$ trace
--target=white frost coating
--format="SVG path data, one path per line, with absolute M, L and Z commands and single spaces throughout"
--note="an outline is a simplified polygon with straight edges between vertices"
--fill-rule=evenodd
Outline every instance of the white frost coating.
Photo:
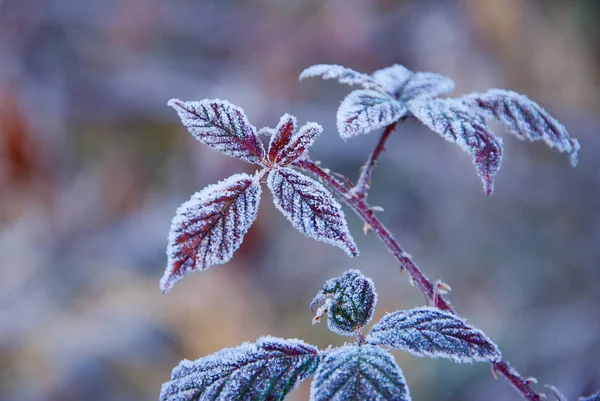
M 355 90 L 348 95 L 342 102 L 337 112 L 337 128 L 342 138 L 346 139 L 361 134 L 367 133 L 386 126 L 397 121 L 407 113 L 407 109 L 405 105 L 386 94 L 372 90 Z
M 578 162 L 577 154 L 580 148 L 578 141 L 570 137 L 565 127 L 538 104 L 531 100 L 527 96 L 507 90 L 493 89 L 485 93 L 474 93 L 461 98 L 465 104 L 504 124 L 507 130 L 523 140 L 537 141 L 542 140 L 551 147 L 570 155 L 570 163 L 574 168 Z
M 329 191 L 320 183 L 289 168 L 273 169 L 269 174 L 267 184 L 273 195 L 274 203 L 276 207 L 291 223 L 294 227 L 307 236 L 314 239 L 340 247 L 350 256 L 358 255 L 357 247 L 348 229 L 344 214 L 340 205 Z
M 373 326 L 365 341 L 371 344 L 386 346 L 396 349 L 407 351 L 417 356 L 425 356 L 433 358 L 443 358 L 452 359 L 457 362 L 469 363 L 475 361 L 501 361 L 501 355 L 498 347 L 479 330 L 474 328 L 457 316 L 439 309 L 430 307 L 424 307 L 403 311 L 398 311 L 388 314 Z
M 181 205 L 178 209 L 171 225 L 167 251 L 167 268 L 160 282 L 160 288 L 165 293 L 169 291 L 175 282 L 182 278 L 187 273 L 194 270 L 204 270 L 215 264 L 223 264 L 229 261 L 240 246 L 245 235 L 256 218 L 259 203 L 262 190 L 260 184 L 247 174 L 236 174 L 216 184 L 211 185 L 193 195 L 190 200 Z
M 167 104 L 176 110 L 182 122 L 193 136 L 202 143 L 228 156 L 237 158 L 249 163 L 260 164 L 265 155 L 265 149 L 257 135 L 255 127 L 250 124 L 242 108 L 222 100 L 183 101 L 176 99 L 171 99 Z
M 282 166 L 287 165 L 300 158 L 313 143 L 322 131 L 322 127 L 318 124 L 313 122 L 309 122 L 297 130 L 297 122 L 295 117 L 286 113 L 280 120 L 271 137 L 268 153 L 269 161 L 275 165 Z
M 502 140 L 494 135 L 482 117 L 474 113 L 459 100 L 451 99 L 422 99 L 409 102 L 409 108 L 413 115 L 432 130 L 448 141 L 456 144 L 472 156 L 475 165 L 484 185 L 484 189 L 488 195 L 492 194 L 494 177 L 500 166 L 503 152 Z
M 313 324 L 318 322 L 326 310 L 328 314 L 327 326 L 330 330 L 341 335 L 354 336 L 358 330 L 367 325 L 372 319 L 377 302 L 378 295 L 372 280 L 366 277 L 358 270 L 345 271 L 340 277 L 329 279 L 312 301 L 310 307 L 313 311 L 318 304 L 324 302 L 317 312 Z
M 321 361 L 311 385 L 310 401 L 335 401 L 358 400 L 381 401 L 411 401 L 410 392 L 400 368 L 390 354 L 377 346 L 352 344 L 337 348 L 326 354 L 325 358 Z
M 352 85 L 359 85 L 365 88 L 376 89 L 382 90 L 380 85 L 370 76 L 339 65 L 317 64 L 319 65 L 314 65 L 304 70 L 300 75 L 299 79 L 301 80 L 312 77 L 320 77 L 324 79 L 336 79 L 341 83 Z
M 422 98 L 431 98 L 452 92 L 455 88 L 455 84 L 453 80 L 442 75 L 428 72 L 413 72 L 401 65 L 395 65 L 379 70 L 373 73 L 374 79 L 385 88 L 386 92 L 395 98 L 403 102 L 408 102 L 415 99 Z
M 235 348 L 224 349 L 216 353 L 194 361 L 184 360 L 173 370 L 170 381 L 163 384 L 161 390 L 160 401 L 183 401 L 204 400 L 219 401 L 242 400 L 281 400 L 302 381 L 307 379 L 313 374 L 319 362 L 318 349 L 297 339 L 283 339 L 267 336 L 257 340 L 256 344 L 245 343 Z

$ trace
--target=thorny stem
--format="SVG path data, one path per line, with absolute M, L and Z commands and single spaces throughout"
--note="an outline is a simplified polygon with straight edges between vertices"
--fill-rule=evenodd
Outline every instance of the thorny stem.
M 303 159 L 296 162 L 297 166 L 312 173 L 319 178 L 335 192 L 364 222 L 375 234 L 400 263 L 400 268 L 407 271 L 413 284 L 420 289 L 430 303 L 443 310 L 456 314 L 449 301 L 445 300 L 443 296 L 431 281 L 413 261 L 410 255 L 403 250 L 392 234 L 375 215 L 373 208 L 369 205 L 366 198 L 369 182 L 378 157 L 382 153 L 386 141 L 396 125 L 391 123 L 385 130 L 368 160 L 355 186 L 349 189 L 327 171 L 321 168 L 318 164 L 309 159 Z M 545 398 L 531 387 L 531 382 L 525 379 L 506 361 L 501 360 L 497 362 L 491 362 L 494 377 L 498 372 L 505 377 L 515 389 L 521 393 L 524 398 L 530 401 L 540 401 Z

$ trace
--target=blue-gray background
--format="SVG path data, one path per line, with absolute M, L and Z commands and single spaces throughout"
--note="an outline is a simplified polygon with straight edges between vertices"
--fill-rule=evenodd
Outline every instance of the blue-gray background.
M 183 128 L 165 101 L 174 96 L 182 99 L 223 98 L 243 107 L 255 126 L 275 125 L 285 111 L 296 115 L 300 122 L 317 121 L 326 128 L 310 154 L 354 179 L 376 134 L 343 142 L 335 133 L 335 111 L 349 87 L 317 80 L 298 83 L 298 74 L 313 63 L 337 63 L 367 72 L 400 62 L 411 69 L 444 73 L 457 81 L 456 95 L 498 86 L 526 93 L 560 119 L 581 142 L 580 165 L 573 170 L 566 159 L 540 143 L 524 143 L 498 130 L 507 148 L 493 197 L 486 197 L 468 154 L 412 122 L 399 127 L 375 173 L 371 201 L 386 210 L 380 216 L 431 279 L 443 279 L 454 289 L 448 297 L 464 316 L 491 336 L 521 373 L 560 387 L 570 399 L 600 388 L 600 154 L 600 69 L 600 4 L 596 1 L 470 0 L 466 1 L 270 0 L 231 1 L 177 0 L 0 0 L 0 400 L 154 400 L 179 359 L 193 359 L 265 334 L 300 338 L 323 347 L 347 341 L 328 332 L 325 325 L 311 326 L 310 301 L 325 280 L 349 268 L 359 268 L 374 279 L 381 295 L 377 314 L 424 304 L 423 298 L 376 239 L 362 235 L 360 222 L 348 212 L 348 219 L 362 254 L 351 261 L 338 249 L 302 237 L 279 215 L 265 191 L 257 221 L 231 263 L 188 276 L 167 295 L 160 294 L 157 283 L 164 269 L 167 231 L 176 207 L 205 185 L 252 168 L 200 145 Z M 457 365 L 451 362 L 423 360 L 397 352 L 415 400 L 515 400 L 520 398 L 504 380 L 494 380 L 487 364 Z M 302 385 L 289 400 L 307 400 L 309 385 Z

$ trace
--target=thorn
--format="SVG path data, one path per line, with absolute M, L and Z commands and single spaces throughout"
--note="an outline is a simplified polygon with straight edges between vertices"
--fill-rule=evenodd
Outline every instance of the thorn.
M 437 292 L 440 294 L 447 294 L 450 290 L 451 292 L 451 287 L 447 284 L 441 281 L 442 280 L 437 280 L 435 284 L 437 289 Z
M 314 161 L 314 163 L 315 165 L 320 166 L 321 165 L 321 161 Z
M 384 208 L 379 206 L 372 206 L 371 209 L 373 212 L 383 212 L 384 210 Z
M 530 385 L 533 384 L 537 384 L 538 382 L 537 378 L 533 377 L 529 377 L 525 379 L 525 382 Z
M 314 325 L 318 323 L 320 323 L 321 319 L 325 312 L 327 312 L 327 303 L 324 305 L 320 306 L 317 310 L 315 315 L 312 320 L 312 324 Z
M 415 287 L 415 284 L 413 280 L 412 276 L 409 276 L 409 282 L 411 286 Z
M 492 365 L 492 374 L 495 380 L 496 379 L 497 381 L 498 377 L 497 374 L 497 370 L 495 366 L 496 365 Z
M 366 165 L 364 165 L 360 167 L 359 172 L 361 173 L 366 169 Z
M 405 258 L 412 259 L 412 255 L 404 251 L 403 251 L 400 256 L 403 258 Z
M 323 170 L 326 174 L 330 174 L 331 172 L 331 170 L 327 168 L 324 168 Z
M 363 227 L 363 234 L 366 235 L 367 235 L 368 231 L 373 227 L 370 224 L 366 223 L 365 223 Z

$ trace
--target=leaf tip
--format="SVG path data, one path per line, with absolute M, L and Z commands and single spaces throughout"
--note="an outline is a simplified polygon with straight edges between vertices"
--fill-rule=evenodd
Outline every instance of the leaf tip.
M 570 154 L 569 157 L 570 166 L 575 167 L 578 165 L 578 152 L 580 149 L 580 145 L 577 139 L 573 138 L 572 138 L 570 142 L 571 142 L 573 149 Z

